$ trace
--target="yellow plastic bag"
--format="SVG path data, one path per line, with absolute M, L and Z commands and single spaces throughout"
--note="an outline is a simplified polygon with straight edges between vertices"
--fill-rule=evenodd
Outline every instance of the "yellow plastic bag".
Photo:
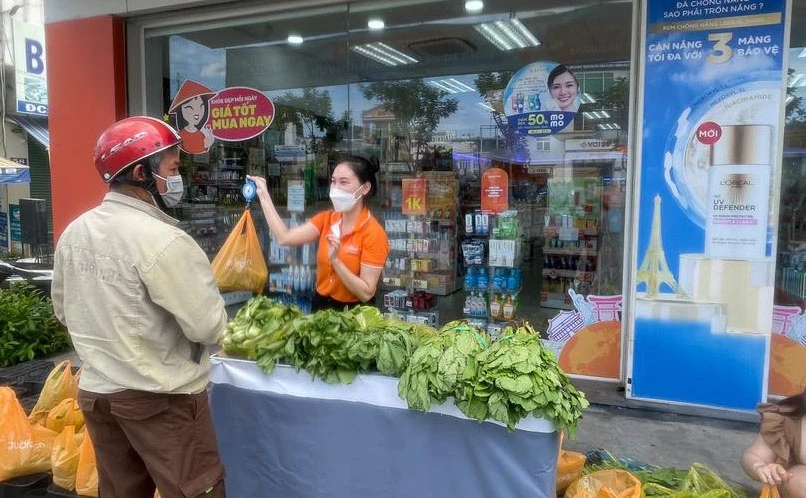
M 572 483 L 565 492 L 564 498 L 640 498 L 642 493 L 642 489 L 640 481 L 629 472 L 622 470 L 610 469 L 594 472 L 584 476 Z
M 44 427 L 30 424 L 22 407 L 19 403 L 13 390 L 8 387 L 0 387 L 0 481 L 47 471 L 51 469 L 51 452 L 56 433 Z
M 88 432 L 86 432 L 79 450 L 78 464 L 75 481 L 75 488 L 77 495 L 98 498 L 98 476 L 95 451 Z
M 212 268 L 220 291 L 228 291 L 247 290 L 257 294 L 262 293 L 268 278 L 268 270 L 250 211 L 246 210 L 212 262 Z
M 79 458 L 79 448 L 82 444 L 84 435 L 83 433 L 76 434 L 75 426 L 68 426 L 55 438 L 51 455 L 51 463 L 53 474 L 53 483 L 57 486 L 69 491 L 71 491 L 75 489 Z
M 762 489 L 760 496 L 760 498 L 780 498 L 780 493 L 777 486 L 773 486 L 768 484 L 765 484 Z
M 52 409 L 64 400 L 69 398 L 76 399 L 78 392 L 78 375 L 73 376 L 72 371 L 72 366 L 69 360 L 65 360 L 54 368 L 47 378 L 40 396 L 29 417 L 30 422 L 45 425 L 48 415 Z
M 45 425 L 48 429 L 52 430 L 58 433 L 62 432 L 66 426 L 74 426 L 77 431 L 82 429 L 84 425 L 84 416 L 80 409 L 76 400 L 71 397 L 62 401 L 51 410 L 47 417 Z

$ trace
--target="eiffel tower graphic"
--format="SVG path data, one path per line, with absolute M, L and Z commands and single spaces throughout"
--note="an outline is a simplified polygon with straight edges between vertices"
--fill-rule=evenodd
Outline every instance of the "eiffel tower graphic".
M 650 243 L 641 265 L 637 273 L 637 284 L 646 283 L 646 292 L 645 297 L 649 298 L 653 298 L 657 297 L 661 286 L 664 283 L 671 288 L 673 292 L 677 291 L 678 285 L 667 263 L 663 247 L 661 235 L 661 198 L 657 194 L 654 199 L 654 204 L 653 219 L 651 229 Z

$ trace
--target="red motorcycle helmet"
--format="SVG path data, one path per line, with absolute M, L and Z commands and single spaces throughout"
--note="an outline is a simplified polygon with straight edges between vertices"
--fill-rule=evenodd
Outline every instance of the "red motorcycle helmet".
M 136 164 L 150 156 L 180 144 L 182 140 L 178 133 L 170 126 L 164 122 L 154 118 L 142 116 L 126 118 L 113 124 L 102 133 L 96 144 L 94 152 L 94 163 L 104 182 L 108 183 L 129 167 Z

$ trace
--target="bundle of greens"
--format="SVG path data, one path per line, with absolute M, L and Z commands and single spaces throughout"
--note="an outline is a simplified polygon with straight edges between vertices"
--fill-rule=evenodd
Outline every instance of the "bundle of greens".
M 652 471 L 636 472 L 636 477 L 644 484 L 644 492 L 646 496 L 656 496 L 668 498 L 743 498 L 747 495 L 742 491 L 730 485 L 712 470 L 701 464 L 694 463 L 682 478 L 683 471 L 677 471 L 673 469 L 659 469 Z
M 464 322 L 454 321 L 442 328 L 437 335 L 427 339 L 416 349 L 400 379 L 397 392 L 401 398 L 407 401 L 409 408 L 427 412 L 432 404 L 441 404 L 450 396 L 454 396 L 456 392 L 470 389 L 475 379 L 475 357 L 489 345 L 489 336 Z
M 481 421 L 489 418 L 507 425 L 513 431 L 517 423 L 531 413 L 538 418 L 543 418 L 554 422 L 558 430 L 567 430 L 571 438 L 575 435 L 577 423 L 588 403 L 583 394 L 575 389 L 566 375 L 559 367 L 550 351 L 543 348 L 539 337 L 527 323 L 514 330 L 509 328 L 489 347 L 475 357 L 475 377 L 472 383 L 472 389 L 459 389 L 455 394 L 457 407 L 468 417 Z
M 240 309 L 233 320 L 228 324 L 221 342 L 222 348 L 228 355 L 244 357 L 248 359 L 257 359 L 258 349 L 277 342 L 278 338 L 284 335 L 294 319 L 302 316 L 301 310 L 294 306 L 286 306 L 263 296 L 256 296 Z

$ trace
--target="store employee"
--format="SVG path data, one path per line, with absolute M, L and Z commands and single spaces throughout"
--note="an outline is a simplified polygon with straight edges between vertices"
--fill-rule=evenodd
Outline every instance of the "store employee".
M 263 212 L 276 241 L 282 246 L 298 246 L 310 243 L 318 239 L 316 292 L 312 301 L 313 312 L 325 309 L 339 309 L 373 301 L 377 290 L 382 271 L 389 253 L 389 243 L 385 231 L 369 211 L 364 201 L 376 192 L 376 167 L 363 158 L 351 157 L 339 162 L 332 174 L 330 192 L 333 209 L 319 213 L 302 225 L 289 229 L 280 217 L 268 192 L 265 179 L 260 177 L 248 176 L 256 185 Z

